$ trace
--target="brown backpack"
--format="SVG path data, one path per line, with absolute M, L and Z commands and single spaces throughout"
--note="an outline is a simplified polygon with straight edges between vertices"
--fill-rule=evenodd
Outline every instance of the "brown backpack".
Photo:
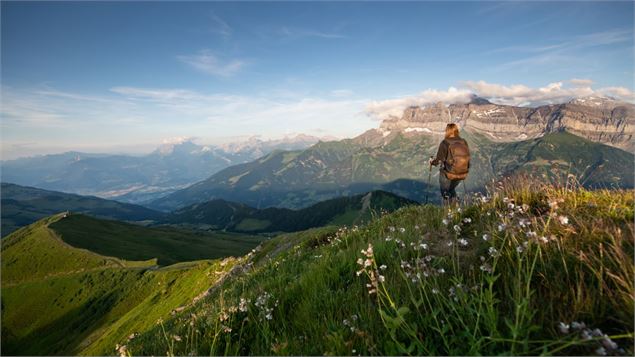
M 468 174 L 470 166 L 470 154 L 467 142 L 463 139 L 456 139 L 452 140 L 447 140 L 448 144 L 448 155 L 445 164 L 445 173 L 447 178 L 451 180 L 464 180 Z

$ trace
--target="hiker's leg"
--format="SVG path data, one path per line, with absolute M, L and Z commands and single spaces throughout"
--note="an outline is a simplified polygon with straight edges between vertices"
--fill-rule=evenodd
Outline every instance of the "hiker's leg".
M 462 180 L 451 180 L 448 188 L 448 192 L 449 200 L 450 200 L 452 204 L 457 204 L 458 202 L 456 191 L 456 187 L 458 186 L 461 181 Z
M 439 185 L 443 204 L 446 205 L 449 203 L 450 196 L 450 192 L 451 180 L 447 179 L 447 178 L 443 172 L 441 171 L 439 174 Z
M 456 187 L 460 184 L 461 180 L 451 180 L 450 183 L 448 191 L 449 191 L 449 196 L 452 198 L 456 198 L 457 196 L 456 191 Z

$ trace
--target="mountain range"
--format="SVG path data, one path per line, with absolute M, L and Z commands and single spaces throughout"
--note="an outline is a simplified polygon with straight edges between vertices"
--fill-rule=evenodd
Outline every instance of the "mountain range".
M 136 203 L 155 199 L 208 177 L 218 171 L 235 164 L 252 161 L 274 150 L 293 150 L 305 148 L 317 142 L 318 138 L 302 134 L 277 140 L 262 140 L 257 137 L 242 141 L 213 146 L 198 145 L 188 138 L 180 138 L 166 142 L 149 154 L 141 156 L 97 154 L 71 152 L 5 161 L 1 163 L 2 181 L 46 189 L 119 200 L 123 202 Z
M 383 135 L 388 135 L 392 132 L 421 132 L 442 135 L 447 122 L 457 122 L 461 128 L 482 134 L 496 142 L 512 142 L 540 137 L 546 134 L 564 130 L 584 138 L 633 152 L 635 148 L 633 137 L 635 133 L 635 105 L 606 97 L 593 96 L 574 99 L 562 104 L 545 105 L 533 108 L 494 104 L 483 98 L 474 97 L 470 103 L 446 105 L 440 102 L 433 105 L 406 108 L 401 117 L 391 117 L 383 121 L 378 131 Z
M 390 212 L 402 207 L 417 203 L 387 192 L 376 191 L 354 196 L 336 197 L 299 210 L 280 208 L 257 209 L 243 204 L 219 199 L 189 206 L 170 213 L 164 213 L 136 205 L 98 198 L 45 190 L 12 184 L 2 183 L 3 196 L 8 198 L 2 198 L 2 236 L 6 236 L 19 228 L 60 212 L 66 212 L 73 217 L 62 221 L 74 237 L 81 237 L 72 243 L 79 247 L 83 247 L 82 236 L 90 235 L 94 239 L 101 234 L 106 235 L 115 231 L 132 232 L 123 235 L 130 238 L 130 244 L 144 236 L 142 226 L 152 226 L 158 229 L 169 229 L 169 226 L 202 232 L 207 231 L 220 232 L 265 233 L 269 235 L 281 232 L 293 232 L 328 225 L 360 225 L 377 215 Z M 91 230 L 75 230 L 88 225 L 80 222 L 94 220 Z M 100 245 L 96 243 L 87 247 L 94 251 L 102 253 Z M 131 256 L 122 256 L 128 259 L 139 260 L 139 254 Z M 160 241 L 161 232 L 149 233 Z M 131 225 L 117 220 L 136 224 Z M 128 244 L 121 244 L 122 248 Z
M 257 208 L 272 207 L 300 208 L 337 196 L 357 194 L 377 189 L 385 190 L 416 201 L 438 201 L 437 187 L 438 171 L 433 169 L 431 184 L 427 180 L 428 173 L 427 158 L 435 154 L 446 124 L 455 120 L 463 128 L 461 134 L 469 143 L 472 154 L 471 172 L 464 184 L 463 192 L 484 190 L 488 183 L 506 176 L 522 173 L 547 176 L 553 180 L 562 180 L 571 173 L 586 187 L 633 187 L 634 156 L 631 150 L 634 130 L 635 110 L 633 105 L 606 98 L 575 99 L 567 103 L 531 108 L 497 105 L 481 98 L 475 98 L 470 103 L 445 105 L 441 103 L 425 107 L 407 108 L 400 118 L 391 117 L 383 121 L 377 129 L 371 129 L 357 137 L 340 141 L 320 142 L 304 150 L 286 151 L 275 151 L 255 161 L 229 167 L 200 182 L 148 203 L 147 207 L 167 211 L 218 198 L 240 202 Z
M 20 227 L 25 226 L 45 217 L 65 211 L 88 214 L 95 217 L 136 222 L 147 222 L 159 220 L 165 214 L 137 205 L 117 202 L 96 197 L 78 195 L 52 191 L 6 183 L 1 183 L 1 235 L 6 236 Z

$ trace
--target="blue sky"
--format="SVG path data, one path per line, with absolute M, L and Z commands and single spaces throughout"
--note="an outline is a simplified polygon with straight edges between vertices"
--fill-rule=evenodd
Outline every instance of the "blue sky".
M 3 158 L 76 149 L 88 151 L 146 151 L 172 136 L 195 136 L 202 143 L 213 143 L 253 135 L 271 138 L 293 133 L 304 133 L 322 136 L 351 137 L 378 125 L 378 118 L 399 112 L 403 106 L 439 100 L 459 101 L 470 91 L 506 104 L 533 105 L 596 93 L 632 98 L 633 85 L 633 2 L 431 2 L 387 3 L 367 2 L 279 2 L 273 3 L 219 2 L 170 3 L 164 2 L 64 3 L 2 2 L 2 140 Z

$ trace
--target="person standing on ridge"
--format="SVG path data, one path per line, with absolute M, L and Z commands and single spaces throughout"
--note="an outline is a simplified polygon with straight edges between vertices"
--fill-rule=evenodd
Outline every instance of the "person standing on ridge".
M 435 158 L 430 158 L 429 165 L 440 165 L 440 170 L 439 179 L 441 195 L 443 200 L 443 204 L 456 203 L 457 197 L 455 189 L 461 181 L 465 180 L 468 174 L 470 166 L 470 154 L 467 142 L 459 136 L 459 127 L 454 123 L 449 123 L 445 129 L 445 138 L 440 144 Z

